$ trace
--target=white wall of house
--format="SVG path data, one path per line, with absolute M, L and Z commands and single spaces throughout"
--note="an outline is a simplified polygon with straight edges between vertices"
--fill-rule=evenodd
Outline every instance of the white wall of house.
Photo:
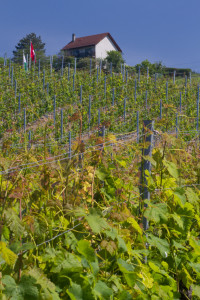
M 107 51 L 113 51 L 111 50 L 117 51 L 117 49 L 110 39 L 108 38 L 110 37 L 106 37 L 98 43 L 95 47 L 95 53 L 96 58 L 101 58 L 103 59 L 107 57 Z

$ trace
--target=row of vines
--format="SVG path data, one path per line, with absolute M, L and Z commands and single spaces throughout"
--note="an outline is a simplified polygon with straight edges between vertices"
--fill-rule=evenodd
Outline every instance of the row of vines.
M 0 217 L 0 299 L 5 300 L 39 299 L 44 300 L 64 299 L 79 300 L 118 299 L 122 300 L 141 299 L 153 300 L 160 299 L 200 299 L 200 155 L 198 126 L 199 118 L 199 95 L 197 78 L 190 83 L 179 77 L 174 84 L 173 79 L 164 77 L 152 78 L 128 76 L 124 79 L 121 74 L 97 74 L 95 69 L 91 75 L 85 71 L 77 71 L 75 75 L 72 70 L 64 69 L 63 74 L 47 69 L 39 73 L 36 68 L 26 72 L 18 66 L 13 65 L 13 79 L 7 66 L 0 68 Z M 145 141 L 145 136 L 142 132 L 143 121 L 150 118 L 155 121 L 154 141 L 152 145 L 152 156 L 143 157 L 141 149 L 149 146 Z M 141 166 L 143 158 L 151 162 L 151 172 L 145 172 L 150 199 L 145 199 L 141 182 L 142 171 Z M 148 229 L 144 230 L 143 222 L 145 218 L 148 222 Z

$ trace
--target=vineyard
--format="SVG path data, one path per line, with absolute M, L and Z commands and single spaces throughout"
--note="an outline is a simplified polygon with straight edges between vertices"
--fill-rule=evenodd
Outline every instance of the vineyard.
M 74 67 L 67 66 L 59 70 L 50 67 L 43 69 L 36 65 L 26 71 L 17 64 L 10 64 L 6 66 L 0 65 L 0 204 L 0 299 L 25 300 L 39 299 L 44 300 L 69 299 L 73 300 L 118 299 L 122 300 L 139 299 L 200 299 L 200 185 L 199 92 L 198 77 L 179 76 L 171 73 L 150 75 L 146 71 L 138 74 L 129 74 L 125 69 L 119 74 L 96 67 L 85 70 L 78 70 Z

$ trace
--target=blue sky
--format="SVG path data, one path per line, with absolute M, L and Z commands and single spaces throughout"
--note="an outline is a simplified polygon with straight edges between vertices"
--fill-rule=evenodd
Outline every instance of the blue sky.
M 19 40 L 27 34 L 33 32 L 37 35 L 41 35 L 42 39 L 46 44 L 46 54 L 55 54 L 71 40 L 72 33 L 75 33 L 77 37 L 106 32 L 110 32 L 123 51 L 124 58 L 129 65 L 134 65 L 146 59 L 152 62 L 160 61 L 167 66 L 182 67 L 191 67 L 193 70 L 200 71 L 200 39 L 199 35 L 200 23 L 200 0 L 169 0 L 165 1 L 161 0 L 103 0 L 99 1 L 91 0 L 36 0 L 32 1 L 18 0 L 4 0 L 0 4 L 1 11 L 0 24 L 0 56 L 7 52 L 8 57 L 12 56 L 12 52 Z

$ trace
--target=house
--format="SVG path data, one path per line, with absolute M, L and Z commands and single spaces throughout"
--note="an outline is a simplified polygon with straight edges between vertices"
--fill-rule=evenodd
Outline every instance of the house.
M 110 33 L 102 33 L 100 34 L 99 34 L 88 36 L 77 38 L 76 38 L 75 34 L 72 34 L 72 41 L 67 44 L 66 46 L 61 49 L 67 57 L 68 56 L 73 56 L 77 58 L 89 57 L 96 58 L 100 58 L 104 59 L 107 55 L 107 51 L 111 51 L 112 50 L 122 52 L 122 51 L 111 35 Z

